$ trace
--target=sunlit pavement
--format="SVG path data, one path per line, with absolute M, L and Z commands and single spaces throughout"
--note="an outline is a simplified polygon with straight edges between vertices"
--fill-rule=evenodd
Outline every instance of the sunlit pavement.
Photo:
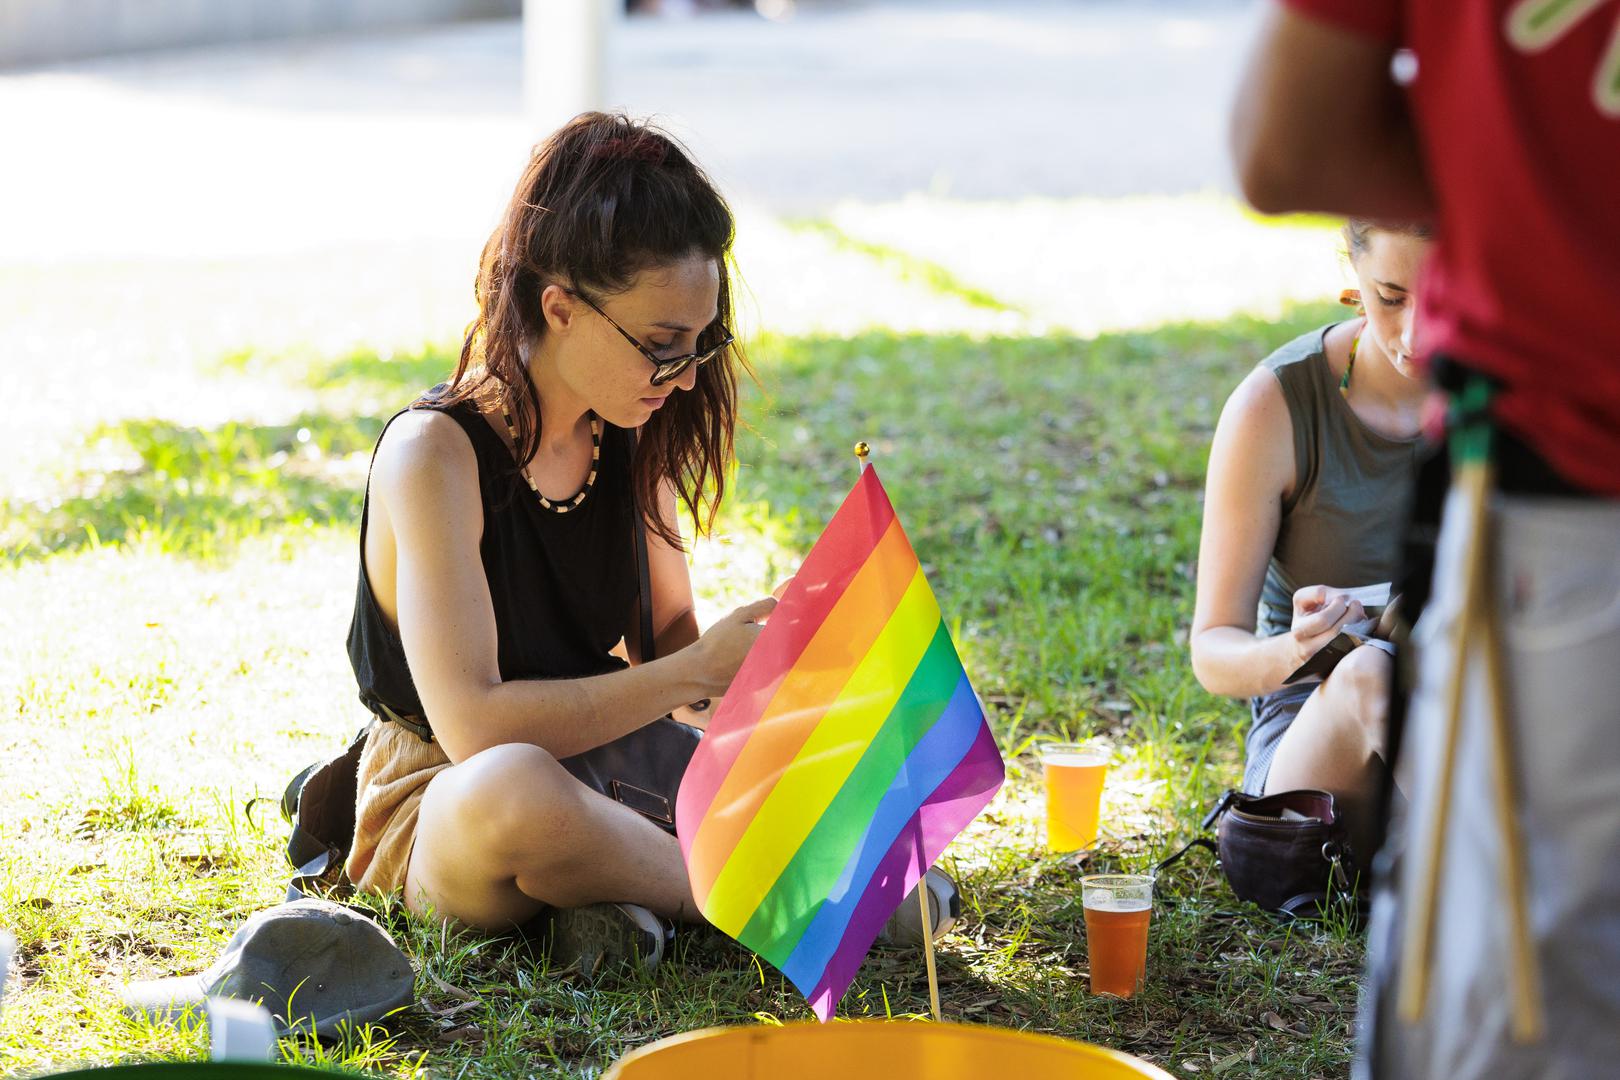
M 739 258 L 748 286 L 744 330 L 847 333 L 872 325 L 928 332 L 1096 331 L 1187 317 L 1212 317 L 1328 292 L 1339 283 L 1330 239 L 1317 230 L 1255 228 L 1225 196 L 1224 113 L 1254 10 L 1242 2 L 920 2 L 806 3 L 785 23 L 742 13 L 620 23 L 610 46 L 609 101 L 661 117 L 693 146 L 739 207 Z M 0 134 L 9 164 L 0 171 L 0 394 L 43 403 L 0 435 L 15 486 L 82 425 L 123 416 L 212 417 L 285 413 L 302 406 L 301 393 L 197 368 L 231 350 L 403 348 L 454 338 L 469 316 L 476 256 L 537 133 L 520 114 L 520 25 L 506 20 L 408 32 L 112 58 L 0 75 Z M 925 258 L 1015 309 L 998 312 L 927 286 L 818 232 L 791 227 L 798 218 L 830 219 L 847 235 Z

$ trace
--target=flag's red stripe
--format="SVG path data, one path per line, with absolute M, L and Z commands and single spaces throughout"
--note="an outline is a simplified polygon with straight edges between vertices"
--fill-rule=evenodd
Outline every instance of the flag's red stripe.
M 708 899 L 743 837 L 759 824 L 757 816 L 803 753 L 819 756 L 830 751 L 819 731 L 830 710 L 853 690 L 856 696 L 844 708 L 846 724 L 853 715 L 880 724 L 903 685 L 873 686 L 870 678 L 857 687 L 853 677 L 877 657 L 876 672 L 904 679 L 894 663 L 915 665 L 916 656 L 899 659 L 912 643 L 919 657 L 927 644 L 926 634 L 916 634 L 917 616 L 938 626 L 940 613 L 897 519 L 847 588 L 770 701 L 720 785 L 686 852 L 689 877 L 700 911 L 727 931 L 739 930 L 724 913 L 726 902 L 712 910 Z M 819 796 L 800 788 L 790 802 L 811 821 L 834 792 L 822 789 Z M 904 620 L 900 608 L 908 597 L 913 602 Z M 792 849 L 777 851 L 777 855 L 791 856 Z M 917 640 L 907 643 L 908 629 Z
M 718 790 L 786 676 L 894 520 L 894 510 L 874 470 L 867 467 L 826 528 L 771 616 L 771 633 L 761 637 L 744 662 L 713 719 L 682 784 L 677 802 L 677 827 L 683 849 L 689 856 L 692 841 Z

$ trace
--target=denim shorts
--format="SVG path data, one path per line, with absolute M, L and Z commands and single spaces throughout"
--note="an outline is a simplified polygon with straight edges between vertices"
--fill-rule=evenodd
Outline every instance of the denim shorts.
M 1242 788 L 1248 794 L 1262 794 L 1277 747 L 1306 701 L 1320 684 L 1319 680 L 1286 686 L 1272 693 L 1251 699 L 1252 724 L 1246 742 L 1246 760 Z

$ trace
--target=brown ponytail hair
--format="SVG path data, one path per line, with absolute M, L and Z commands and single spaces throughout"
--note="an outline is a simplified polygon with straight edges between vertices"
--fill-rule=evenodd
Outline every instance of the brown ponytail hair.
M 627 290 L 641 271 L 699 254 L 715 261 L 720 275 L 716 326 L 732 326 L 731 249 L 734 233 L 733 213 L 712 182 L 673 138 L 650 124 L 621 115 L 593 112 L 577 116 L 536 147 L 500 223 L 484 247 L 475 287 L 479 315 L 468 329 L 454 376 L 438 400 L 446 405 L 472 399 L 491 411 L 504 403 L 514 417 L 517 461 L 528 461 L 539 448 L 539 404 L 520 352 L 546 331 L 539 297 L 546 286 L 556 283 L 604 297 Z M 632 468 L 632 483 L 648 527 L 671 546 L 681 547 L 678 528 L 658 515 L 660 485 L 668 479 L 701 533 L 712 528 L 734 458 L 738 368 L 752 374 L 739 346 L 734 345 L 697 370 L 694 390 L 671 395 L 643 426 Z

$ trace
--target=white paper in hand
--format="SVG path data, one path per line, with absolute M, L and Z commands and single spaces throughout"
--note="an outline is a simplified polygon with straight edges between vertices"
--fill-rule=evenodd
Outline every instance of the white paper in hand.
M 1386 582 L 1349 589 L 1330 589 L 1330 594 L 1340 594 L 1352 601 L 1360 602 L 1363 608 L 1370 613 L 1375 609 L 1382 609 L 1388 605 L 1391 599 L 1392 583 Z

